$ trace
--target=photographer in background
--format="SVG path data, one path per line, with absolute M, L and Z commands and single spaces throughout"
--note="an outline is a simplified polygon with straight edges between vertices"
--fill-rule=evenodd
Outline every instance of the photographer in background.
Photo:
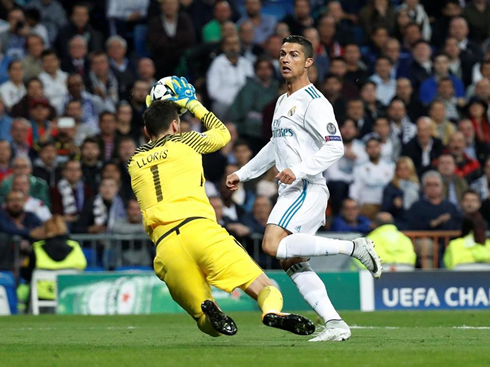
M 26 24 L 24 13 L 21 8 L 12 8 L 8 13 L 7 20 L 9 24 L 9 28 L 0 34 L 0 42 L 3 47 L 2 52 L 6 55 L 14 59 L 23 59 L 26 54 L 26 39 L 30 32 L 30 27 Z

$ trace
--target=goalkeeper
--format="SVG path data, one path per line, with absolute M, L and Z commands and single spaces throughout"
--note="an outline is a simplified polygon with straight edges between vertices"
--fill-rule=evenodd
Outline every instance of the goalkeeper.
M 154 265 L 156 275 L 166 283 L 173 299 L 195 319 L 200 330 L 212 336 L 233 335 L 238 331 L 233 320 L 219 309 L 212 296 L 210 284 L 229 293 L 238 287 L 257 301 L 262 313 L 262 320 L 265 325 L 282 329 L 301 335 L 308 335 L 314 332 L 314 325 L 310 320 L 298 315 L 281 313 L 283 302 L 281 293 L 236 240 L 217 223 L 214 211 L 205 193 L 201 154 L 215 152 L 227 144 L 230 139 L 230 134 L 222 122 L 196 99 L 194 87 L 183 78 L 173 77 L 169 86 L 175 93 L 170 99 L 151 102 L 144 114 L 145 131 L 151 141 L 138 149 L 129 161 L 128 166 L 133 190 L 139 202 L 146 231 L 156 246 Z M 178 110 L 185 107 L 202 122 L 207 131 L 203 133 L 192 132 L 180 133 L 180 122 Z

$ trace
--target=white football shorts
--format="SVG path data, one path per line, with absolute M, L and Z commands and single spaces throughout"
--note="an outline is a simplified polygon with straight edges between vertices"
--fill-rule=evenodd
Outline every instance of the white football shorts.
M 283 228 L 292 233 L 303 233 L 315 235 L 319 227 L 325 224 L 325 214 L 329 197 L 329 192 L 326 185 L 313 184 L 305 180 L 287 186 L 284 190 L 280 192 L 278 199 L 268 219 L 268 224 L 274 224 Z

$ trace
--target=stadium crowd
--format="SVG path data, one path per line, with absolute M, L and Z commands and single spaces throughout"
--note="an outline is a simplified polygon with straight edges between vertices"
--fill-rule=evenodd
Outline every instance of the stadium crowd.
M 246 244 L 252 233 L 263 233 L 277 192 L 274 168 L 259 178 L 243 183 L 237 192 L 227 191 L 224 178 L 248 162 L 272 136 L 271 125 L 276 98 L 285 92 L 278 61 L 282 40 L 289 34 L 302 34 L 313 43 L 315 55 L 309 78 L 333 105 L 345 147 L 345 156 L 324 173 L 331 195 L 324 231 L 368 233 L 381 225 L 394 225 L 400 230 L 463 230 L 463 236 L 473 232 L 476 243 L 485 244 L 485 231 L 490 223 L 490 4 L 485 0 L 407 1 L 237 0 L 117 0 L 77 2 L 58 0 L 1 0 L 0 5 L 0 197 L 0 232 L 34 241 L 46 236 L 42 224 L 53 215 L 62 215 L 71 233 L 143 233 L 139 208 L 133 196 L 126 163 L 137 147 L 146 142 L 142 127 L 146 96 L 154 82 L 163 76 L 182 75 L 195 85 L 204 104 L 226 123 L 233 140 L 220 151 L 203 157 L 207 193 L 220 223 Z M 188 113 L 182 116 L 181 131 L 201 130 L 200 122 Z

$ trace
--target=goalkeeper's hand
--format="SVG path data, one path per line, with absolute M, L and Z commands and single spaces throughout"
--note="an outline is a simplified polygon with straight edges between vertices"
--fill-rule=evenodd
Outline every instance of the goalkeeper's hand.
M 197 100 L 195 92 L 195 88 L 187 81 L 185 77 L 178 78 L 180 77 L 172 76 L 172 86 L 176 95 L 174 102 L 180 107 L 188 109 L 193 115 L 200 119 L 209 111 L 201 104 L 201 102 Z

